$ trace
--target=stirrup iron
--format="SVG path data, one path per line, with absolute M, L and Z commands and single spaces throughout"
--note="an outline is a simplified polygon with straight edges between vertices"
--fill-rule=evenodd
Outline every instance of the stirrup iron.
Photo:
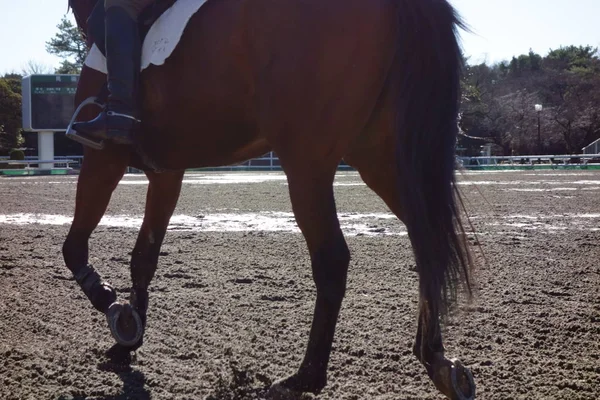
M 94 105 L 100 108 L 104 108 L 104 104 L 101 103 L 97 97 L 89 97 L 82 102 L 77 108 L 74 113 L 68 126 L 66 132 L 66 137 L 79 143 L 97 150 L 102 150 L 104 147 L 104 141 L 96 141 L 85 136 L 76 131 L 73 127 L 73 124 L 77 122 L 76 120 L 78 115 L 83 108 L 88 105 Z

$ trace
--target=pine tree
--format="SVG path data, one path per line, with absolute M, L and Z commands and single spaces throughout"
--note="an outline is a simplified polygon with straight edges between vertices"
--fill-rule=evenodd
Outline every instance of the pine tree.
M 57 26 L 58 32 L 55 36 L 46 43 L 46 49 L 50 54 L 54 54 L 63 59 L 62 63 L 56 71 L 56 73 L 73 73 L 75 74 L 80 72 L 87 54 L 87 49 L 86 44 L 77 26 L 76 26 L 64 16 L 61 21 Z

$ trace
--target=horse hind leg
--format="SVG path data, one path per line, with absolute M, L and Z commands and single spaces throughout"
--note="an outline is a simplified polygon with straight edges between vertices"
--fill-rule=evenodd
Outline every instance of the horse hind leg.
M 179 197 L 184 170 L 160 173 L 146 172 L 149 180 L 144 218 L 132 255 L 130 266 L 131 270 L 132 287 L 130 295 L 129 304 L 116 304 L 111 308 L 111 312 L 107 315 L 112 334 L 116 341 L 127 350 L 135 350 L 143 344 L 143 336 L 147 319 L 147 311 L 149 303 L 148 288 L 157 268 L 160 249 L 166 233 L 170 219 L 175 208 Z
M 391 119 L 385 118 L 394 114 L 384 112 L 376 114 L 368 129 L 374 140 L 363 144 L 344 159 L 347 163 L 358 170 L 362 179 L 386 204 L 390 209 L 406 226 L 410 234 L 419 222 L 411 217 L 415 212 L 405 200 L 408 193 L 415 188 L 409 188 L 401 170 L 410 170 L 410 166 L 400 159 L 397 152 L 396 139 L 390 128 L 393 124 Z M 471 372 L 458 361 L 445 358 L 439 318 L 440 310 L 433 307 L 431 303 L 424 300 L 426 296 L 421 291 L 417 331 L 413 352 L 426 369 L 428 374 L 437 388 L 449 398 L 463 400 L 472 398 L 475 388 Z M 428 246 L 428 244 L 418 242 L 411 238 L 413 249 L 417 246 Z M 418 273 L 421 280 L 429 278 Z M 428 247 L 425 252 L 436 251 Z M 419 263 L 417 259 L 417 270 L 419 270 Z

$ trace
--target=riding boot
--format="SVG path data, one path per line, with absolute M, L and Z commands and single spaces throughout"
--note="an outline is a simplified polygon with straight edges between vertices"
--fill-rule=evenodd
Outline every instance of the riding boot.
M 137 102 L 141 46 L 137 22 L 122 8 L 118 6 L 112 6 L 106 10 L 105 20 L 106 32 L 106 52 L 109 96 L 104 110 L 94 120 L 74 124 L 73 128 L 78 132 L 93 139 L 104 140 L 109 140 L 119 144 L 133 144 L 132 131 L 139 122 Z

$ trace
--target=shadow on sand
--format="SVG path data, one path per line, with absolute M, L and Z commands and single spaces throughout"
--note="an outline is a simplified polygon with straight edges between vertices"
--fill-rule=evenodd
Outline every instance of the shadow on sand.
M 144 388 L 145 384 L 145 377 L 143 373 L 132 368 L 131 365 L 133 358 L 131 352 L 116 344 L 104 353 L 106 357 L 98 365 L 98 369 L 102 371 L 115 373 L 121 379 L 123 386 L 120 394 L 112 396 L 87 396 L 83 395 L 67 396 L 61 396 L 57 400 L 85 400 L 91 397 L 97 400 L 151 400 L 150 393 Z

